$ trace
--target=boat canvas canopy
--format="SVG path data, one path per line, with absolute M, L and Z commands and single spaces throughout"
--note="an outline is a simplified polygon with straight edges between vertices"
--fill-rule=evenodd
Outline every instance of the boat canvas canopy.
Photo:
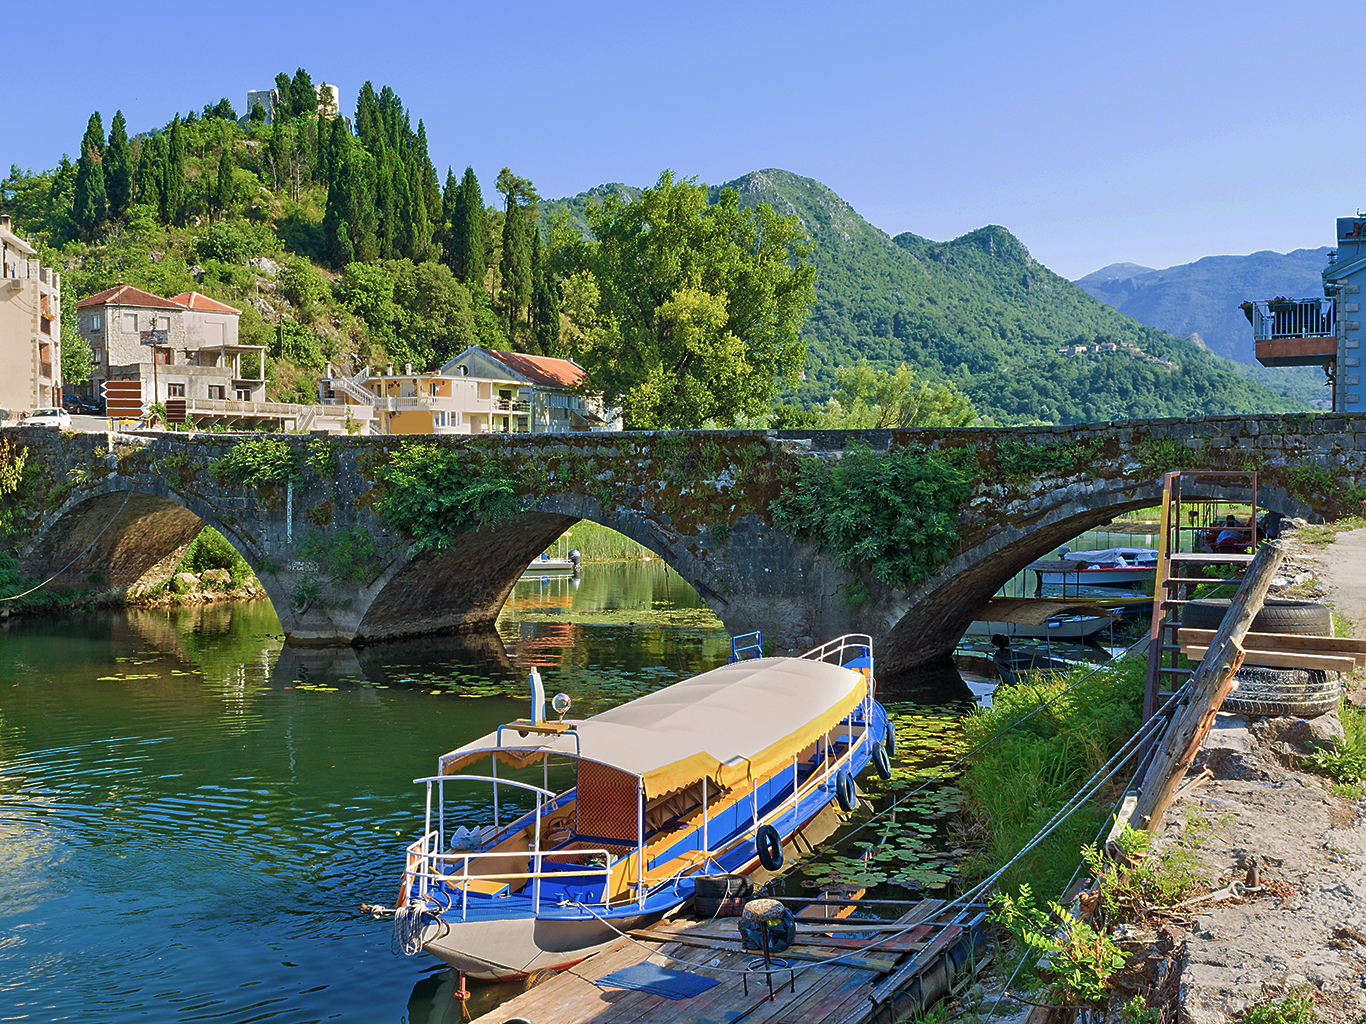
M 524 767 L 551 755 L 563 755 L 598 762 L 642 779 L 647 799 L 661 796 L 706 778 L 721 788 L 731 788 L 744 780 L 765 778 L 791 762 L 792 757 L 838 725 L 866 695 L 866 677 L 862 672 L 825 662 L 793 658 L 763 658 L 726 665 L 578 722 L 574 731 L 555 736 L 531 732 L 523 738 L 512 725 L 503 727 L 501 747 L 496 731 L 440 757 L 440 774 L 448 775 L 489 754 L 514 767 Z

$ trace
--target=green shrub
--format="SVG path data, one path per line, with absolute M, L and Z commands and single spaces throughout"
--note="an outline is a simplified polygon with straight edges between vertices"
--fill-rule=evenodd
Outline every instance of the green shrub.
M 195 252 L 201 260 L 215 260 L 230 264 L 244 264 L 253 258 L 276 250 L 280 244 L 274 233 L 267 226 L 244 221 L 222 221 L 207 228 L 195 241 Z
M 882 455 L 855 445 L 835 464 L 817 458 L 800 459 L 797 488 L 785 490 L 773 504 L 774 525 L 813 539 L 845 567 L 871 566 L 875 576 L 889 587 L 908 588 L 924 580 L 949 560 L 960 537 L 959 510 L 972 494 L 971 478 L 960 462 L 968 453 L 945 454 L 914 445 Z
M 267 483 L 278 483 L 298 479 L 300 475 L 298 457 L 293 447 L 283 439 L 245 440 L 237 443 L 225 457 L 210 465 L 210 471 L 227 482 L 249 486 L 260 486 Z
M 1312 987 L 1302 985 L 1281 1000 L 1250 1007 L 1242 1017 L 1242 1024 L 1316 1024 L 1320 1019 L 1311 997 Z
M 218 531 L 206 526 L 185 551 L 175 569 L 175 573 L 193 573 L 197 575 L 214 570 L 227 570 L 232 586 L 237 586 L 253 575 L 249 565 L 231 544 Z
M 476 453 L 425 443 L 405 442 L 377 474 L 386 487 L 386 493 L 374 506 L 387 525 L 412 535 L 418 550 L 442 550 L 450 547 L 461 533 L 474 529 L 491 529 L 522 512 L 514 480 L 491 458 L 476 461 Z

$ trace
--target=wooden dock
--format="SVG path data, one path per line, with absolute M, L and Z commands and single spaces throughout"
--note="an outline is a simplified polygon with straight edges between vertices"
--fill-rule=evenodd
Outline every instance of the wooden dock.
M 486 1024 L 524 1021 L 539 1024 L 784 1024 L 828 1020 L 854 1024 L 885 1024 L 968 983 L 973 969 L 985 963 L 989 953 L 981 934 L 981 907 L 946 909 L 943 901 L 927 899 L 893 922 L 842 920 L 800 917 L 797 943 L 781 954 L 791 968 L 772 970 L 773 999 L 762 965 L 762 954 L 742 949 L 737 918 L 697 921 L 679 917 L 661 921 L 620 940 L 586 960 L 506 1002 L 472 1022 Z M 678 1000 L 599 983 L 606 975 L 647 961 L 715 980 L 719 983 L 695 996 Z M 757 959 L 759 970 L 746 970 Z

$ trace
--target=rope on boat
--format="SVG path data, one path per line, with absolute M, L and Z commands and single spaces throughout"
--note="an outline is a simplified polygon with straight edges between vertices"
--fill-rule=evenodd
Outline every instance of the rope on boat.
M 396 955 L 416 956 L 423 951 L 424 935 L 428 928 L 434 925 L 441 925 L 441 932 L 432 939 L 444 938 L 449 933 L 450 927 L 441 916 L 450 906 L 449 899 L 444 907 L 430 894 L 426 896 L 412 897 L 402 906 L 393 911 L 394 918 L 391 939 L 391 952 Z

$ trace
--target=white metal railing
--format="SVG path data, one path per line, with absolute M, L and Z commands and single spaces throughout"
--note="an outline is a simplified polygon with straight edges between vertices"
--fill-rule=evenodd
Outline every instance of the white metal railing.
M 872 660 L 872 639 L 870 635 L 862 634 L 845 634 L 801 655 L 802 659 L 834 663 L 842 666 L 845 662 L 847 653 L 849 659 L 866 656 Z
M 351 379 L 340 377 L 328 379 L 328 384 L 335 391 L 339 390 L 363 404 L 372 404 L 376 397 L 371 391 Z
M 1306 298 L 1302 299 L 1270 300 L 1252 302 L 1249 310 L 1255 341 L 1271 340 L 1277 338 L 1325 337 L 1336 336 L 1337 330 L 1335 300 L 1330 298 Z
M 432 881 L 460 885 L 462 889 L 462 920 L 467 915 L 469 882 L 473 880 L 532 880 L 533 913 L 540 912 L 541 879 L 604 875 L 602 901 L 605 906 L 609 899 L 611 858 L 605 849 L 577 848 L 571 850 L 545 851 L 541 849 L 541 826 L 546 798 L 555 799 L 553 790 L 495 776 L 457 774 L 421 778 L 413 781 L 426 784 L 426 826 L 422 837 L 409 846 L 403 890 L 405 901 L 414 881 L 418 883 L 420 895 L 426 896 Z M 494 829 L 498 828 L 498 786 L 503 785 L 534 793 L 537 800 L 534 819 L 534 845 L 527 851 L 460 851 L 442 852 L 443 839 L 446 835 L 444 820 L 444 784 L 448 782 L 492 782 L 494 789 Z M 534 870 L 527 872 L 497 872 L 473 875 L 469 873 L 469 860 L 517 857 L 525 852 Z M 542 871 L 545 859 L 602 856 L 603 867 L 583 865 L 584 870 Z M 438 871 L 441 864 L 461 862 L 462 874 L 454 875 Z M 437 785 L 437 821 L 434 829 L 432 820 L 432 783 Z
M 541 879 L 603 878 L 602 898 L 593 902 L 609 907 L 612 867 L 610 853 L 604 848 L 578 848 L 554 851 L 463 851 L 441 852 L 439 832 L 433 830 L 409 845 L 403 890 L 405 902 L 415 881 L 421 897 L 427 897 L 437 883 L 459 888 L 461 893 L 461 920 L 468 918 L 469 882 L 493 880 L 507 882 L 527 880 L 532 882 L 532 912 L 540 914 Z M 523 854 L 534 867 L 531 871 L 470 873 L 470 861 L 482 859 L 506 860 Z M 570 858 L 602 857 L 602 865 L 575 864 L 572 869 L 544 871 L 545 861 Z M 460 873 L 442 872 L 441 865 L 460 866 Z

